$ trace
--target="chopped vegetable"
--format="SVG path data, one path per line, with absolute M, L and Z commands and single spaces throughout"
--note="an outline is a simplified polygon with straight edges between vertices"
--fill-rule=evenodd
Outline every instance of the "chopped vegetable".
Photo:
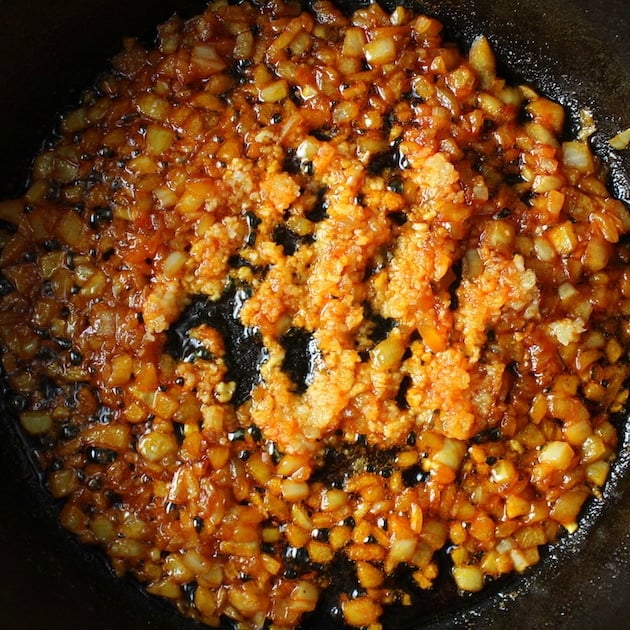
M 539 548 L 576 529 L 585 501 L 601 494 L 617 449 L 617 432 L 610 416 L 627 405 L 630 331 L 630 214 L 606 189 L 600 164 L 587 144 L 593 117 L 584 109 L 582 136 L 563 139 L 564 109 L 529 86 L 508 85 L 500 76 L 489 40 L 477 36 L 468 55 L 442 39 L 439 21 L 399 6 L 390 14 L 375 3 L 346 16 L 326 0 L 315 2 L 310 13 L 291 2 L 217 2 L 187 22 L 175 17 L 160 27 L 155 50 L 130 40 L 74 111 L 63 116 L 58 138 L 37 156 L 24 198 L 0 203 L 0 348 L 13 409 L 46 475 L 49 492 L 64 503 L 60 522 L 86 543 L 104 547 L 118 576 L 128 572 L 185 614 L 213 627 L 228 617 L 241 629 L 298 627 L 306 614 L 327 602 L 349 626 L 380 630 L 383 610 L 391 602 L 411 603 L 417 590 L 435 587 L 444 549 L 450 554 L 455 591 L 476 592 L 504 573 L 525 571 L 540 560 Z M 628 144 L 627 130 L 610 141 L 619 150 Z M 410 580 L 395 582 L 402 568 Z

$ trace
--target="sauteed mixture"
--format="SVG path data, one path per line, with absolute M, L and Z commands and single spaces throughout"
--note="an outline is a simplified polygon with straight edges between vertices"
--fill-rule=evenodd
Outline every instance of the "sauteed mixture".
M 25 196 L 0 203 L 0 343 L 11 408 L 30 437 L 53 496 L 62 500 L 61 523 L 86 543 L 103 546 L 118 574 L 132 573 L 154 594 L 171 600 L 183 613 L 215 626 L 224 615 L 244 628 L 294 629 L 327 593 L 331 614 L 349 624 L 377 630 L 386 603 L 411 604 L 419 592 L 433 587 L 439 570 L 450 572 L 457 590 L 473 593 L 501 574 L 524 571 L 539 560 L 539 548 L 576 529 L 583 502 L 601 494 L 618 441 L 613 416 L 626 404 L 630 307 L 629 212 L 609 194 L 586 138 L 563 141 L 564 110 L 526 86 L 513 86 L 497 76 L 487 39 L 477 37 L 467 55 L 442 39 L 440 22 L 400 7 L 389 14 L 375 4 L 346 17 L 324 0 L 308 13 L 289 1 L 229 4 L 220 0 L 186 23 L 175 17 L 160 27 L 155 50 L 128 39 L 109 70 L 61 120 L 57 137 L 37 156 Z

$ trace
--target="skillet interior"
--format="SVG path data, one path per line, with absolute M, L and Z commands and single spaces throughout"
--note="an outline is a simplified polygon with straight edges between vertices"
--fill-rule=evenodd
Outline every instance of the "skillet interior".
M 480 31 L 489 36 L 503 64 L 502 72 L 530 83 L 567 106 L 574 126 L 579 107 L 591 107 L 600 130 L 593 139 L 596 150 L 611 165 L 611 184 L 617 197 L 630 201 L 630 154 L 608 152 L 604 140 L 630 124 L 630 50 L 622 35 L 630 31 L 630 11 L 625 0 L 611 0 L 604 5 L 594 0 L 557 0 L 545 3 L 544 9 L 530 3 L 508 0 L 459 2 L 455 0 L 429 0 L 416 2 L 420 9 L 440 18 L 446 24 L 448 39 L 455 38 L 465 46 Z M 6 0 L 0 7 L 0 74 L 3 78 L 3 97 L 0 104 L 0 196 L 19 192 L 28 162 L 51 127 L 55 113 L 77 100 L 78 90 L 86 86 L 120 45 L 121 37 L 131 34 L 151 37 L 153 25 L 168 17 L 174 8 L 189 16 L 205 3 L 192 0 L 159 4 L 148 0 L 115 3 L 96 0 L 22 3 L 17 0 Z M 4 420 L 0 430 L 0 484 L 4 497 L 0 530 L 4 570 L 0 576 L 0 607 L 4 628 L 104 628 L 162 628 L 191 629 L 201 627 L 176 615 L 168 606 L 147 597 L 129 583 L 112 580 L 100 556 L 84 550 L 56 526 L 54 507 L 40 487 L 38 475 L 24 457 L 19 437 Z M 507 582 L 503 590 L 469 601 L 465 610 L 449 611 L 417 622 L 423 611 L 392 620 L 392 627 L 482 628 L 528 627 L 593 628 L 618 627 L 621 616 L 630 612 L 630 586 L 624 576 L 630 567 L 630 436 L 626 430 L 614 476 L 607 487 L 605 503 L 592 503 L 581 531 L 563 543 L 525 577 Z M 324 620 L 313 620 L 311 628 L 325 628 Z M 348 8 L 359 6 L 360 2 L 340 1 Z

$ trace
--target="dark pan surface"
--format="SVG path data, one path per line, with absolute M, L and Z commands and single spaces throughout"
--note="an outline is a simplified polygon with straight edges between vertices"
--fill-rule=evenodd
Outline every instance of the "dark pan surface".
M 466 46 L 479 32 L 487 35 L 496 49 L 504 75 L 526 82 L 567 106 L 574 129 L 580 107 L 592 108 L 598 128 L 593 140 L 596 151 L 610 166 L 612 190 L 620 198 L 630 203 L 630 149 L 617 153 L 606 148 L 606 139 L 630 125 L 630 4 L 625 0 L 556 0 L 538 4 L 519 0 L 480 1 L 420 0 L 415 5 L 445 22 L 448 37 Z M 151 629 L 195 630 L 202 627 L 178 616 L 170 607 L 146 596 L 128 581 L 113 580 L 101 556 L 83 549 L 56 525 L 55 506 L 43 491 L 34 468 L 24 455 L 24 446 L 7 417 L 0 418 L 0 559 L 0 626 L 6 630 Z M 177 9 L 186 17 L 202 7 L 204 2 L 189 0 L 159 3 L 153 1 L 57 0 L 3 0 L 0 7 L 0 197 L 19 193 L 30 159 L 52 128 L 56 113 L 71 105 L 119 47 L 122 36 L 135 35 L 151 40 L 154 26 Z M 527 628 L 592 629 L 625 627 L 630 612 L 630 434 L 626 428 L 621 438 L 620 455 L 603 501 L 590 504 L 580 532 L 556 546 L 541 563 L 524 577 L 513 579 L 475 599 L 461 601 L 460 610 L 447 610 L 432 617 L 418 608 L 389 618 L 391 628 L 477 628 L 482 629 Z M 324 630 L 327 621 L 314 618 L 308 627 Z M 355 7 L 360 4 L 341 0 L 342 6 Z

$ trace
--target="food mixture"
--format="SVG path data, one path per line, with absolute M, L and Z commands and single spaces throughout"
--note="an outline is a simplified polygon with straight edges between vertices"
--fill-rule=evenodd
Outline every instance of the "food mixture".
M 328 1 L 316 1 L 309 13 L 291 1 L 229 4 L 219 0 L 193 20 L 172 19 L 160 26 L 154 50 L 131 39 L 75 110 L 62 116 L 58 136 L 36 159 L 25 196 L 0 203 L 0 340 L 11 409 L 32 441 L 51 493 L 62 501 L 61 523 L 85 543 L 103 546 L 117 574 L 131 573 L 151 592 L 212 627 L 226 616 L 243 628 L 295 629 L 325 594 L 335 594 L 329 613 L 351 625 L 377 630 L 386 604 L 413 604 L 415 594 L 432 588 L 440 570 L 449 572 L 460 592 L 476 592 L 501 574 L 524 571 L 539 561 L 539 548 L 576 529 L 581 508 L 605 483 L 618 440 L 613 417 L 627 401 L 630 290 L 629 211 L 606 190 L 600 164 L 585 140 L 565 140 L 563 108 L 526 86 L 513 86 L 497 76 L 490 44 L 480 35 L 466 54 L 443 40 L 439 21 L 399 7 L 390 14 L 375 4 L 345 16 Z

